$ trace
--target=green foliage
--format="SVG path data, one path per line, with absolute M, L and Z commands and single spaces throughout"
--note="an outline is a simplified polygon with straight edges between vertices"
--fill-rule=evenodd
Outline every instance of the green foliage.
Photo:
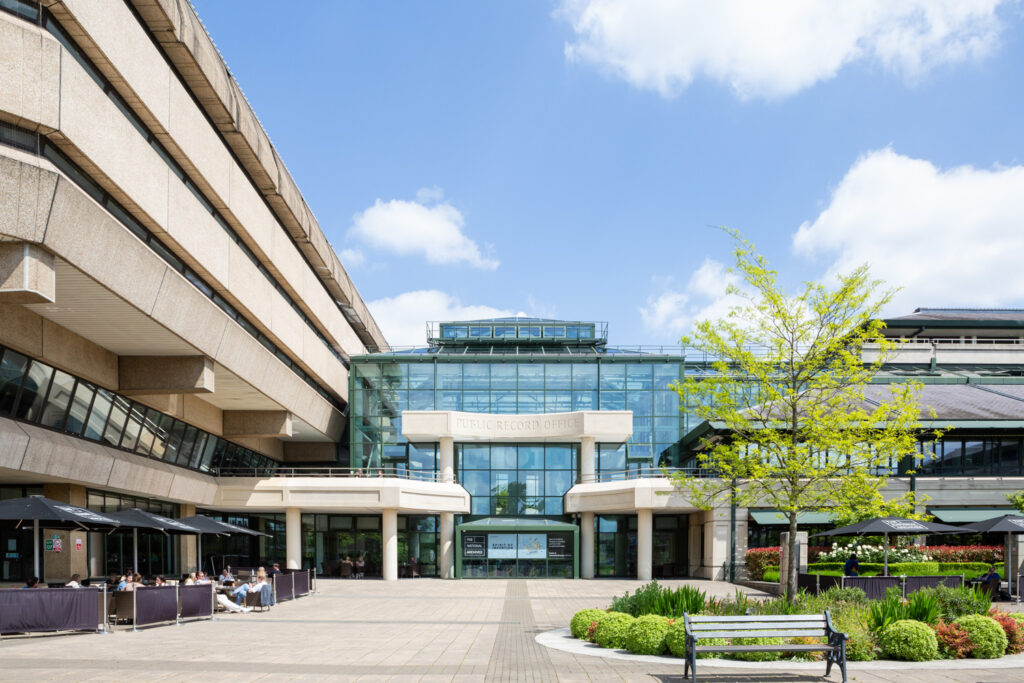
M 753 611 L 759 605 L 758 601 L 751 599 L 748 595 L 737 589 L 732 598 L 711 598 L 707 600 L 704 612 L 708 614 L 718 616 L 738 616 L 746 614 L 748 610 Z
M 625 647 L 629 628 L 636 619 L 631 615 L 612 611 L 599 621 L 594 633 L 594 641 L 603 648 L 621 649 Z
M 939 574 L 948 575 L 964 574 L 966 578 L 976 578 L 981 576 L 986 573 L 989 568 L 993 563 L 989 562 L 939 562 Z
M 683 620 L 677 620 L 669 626 L 668 630 L 665 635 L 665 642 L 668 649 L 671 654 L 678 657 L 685 658 L 686 654 L 686 639 L 685 624 Z
M 940 621 L 935 628 L 940 657 L 944 659 L 960 659 L 968 656 L 973 646 L 970 641 L 969 633 L 954 623 L 947 623 Z
M 921 562 L 889 562 L 889 576 L 908 575 L 906 576 L 928 576 L 939 575 L 941 567 L 939 562 L 923 561 Z M 843 568 L 843 563 L 835 562 L 819 562 L 806 565 L 809 573 L 838 572 L 841 576 Z M 881 563 L 860 562 L 860 576 L 873 576 L 883 574 L 885 565 Z M 949 565 L 955 565 L 955 573 L 960 574 L 963 563 L 945 563 Z
M 818 597 L 828 605 L 835 605 L 846 603 L 865 606 L 870 602 L 864 590 L 854 587 L 849 587 L 843 588 L 838 586 L 834 586 L 819 593 Z
M 780 578 L 780 567 L 769 567 L 764 569 L 762 577 L 762 581 L 775 582 L 779 582 Z
M 999 611 L 994 607 L 988 616 L 997 622 L 1002 627 L 1007 638 L 1007 645 L 1005 650 L 1007 654 L 1018 654 L 1024 651 L 1024 633 L 1020 622 L 1008 613 Z
M 938 622 L 940 613 L 940 608 L 938 600 L 932 592 L 920 590 L 909 595 L 906 602 L 908 618 L 925 623 L 932 626 Z
M 880 633 L 896 622 L 910 619 L 907 604 L 898 596 L 887 596 L 886 598 L 873 603 L 869 606 L 868 619 L 868 626 L 874 633 Z
M 806 601 L 807 593 L 803 592 L 796 600 L 792 602 L 781 596 L 765 600 L 755 607 L 754 613 L 761 615 L 784 615 L 799 614 L 803 612 L 803 605 Z
M 666 651 L 666 636 L 670 626 L 670 620 L 666 617 L 654 614 L 648 614 L 636 618 L 630 626 L 627 633 L 625 646 L 631 653 L 646 655 L 659 655 Z
M 709 639 L 705 639 L 698 641 L 698 645 L 709 645 L 713 646 L 716 645 L 720 646 L 730 644 L 729 640 L 722 638 L 711 638 Z M 706 652 L 702 653 L 698 651 L 697 656 L 698 659 L 713 659 L 723 657 L 722 653 Z
M 647 614 L 653 614 L 673 618 L 680 617 L 685 613 L 695 614 L 705 609 L 706 594 L 692 586 L 684 585 L 675 589 L 664 587 L 654 581 L 641 587 L 631 596 L 628 590 L 623 596 L 613 598 L 610 609 L 614 611 L 626 613 L 636 617 Z
M 991 597 L 981 589 L 966 587 L 956 587 L 938 586 L 930 589 L 923 589 L 935 597 L 939 606 L 940 616 L 943 621 L 952 622 L 966 615 L 987 614 L 991 606 Z
M 782 653 L 778 651 L 769 651 L 765 652 L 746 652 L 728 653 L 727 658 L 745 661 L 752 661 L 756 662 L 775 661 L 781 658 Z M 780 645 L 784 643 L 784 639 L 771 637 L 772 638 L 738 638 L 731 640 L 734 645 Z
M 736 272 L 747 290 L 731 285 L 727 291 L 745 301 L 724 319 L 698 321 L 693 338 L 681 341 L 714 359 L 712 374 L 689 375 L 673 386 L 694 418 L 722 423 L 730 438 L 702 443 L 696 458 L 700 467 L 717 473 L 717 477 L 694 477 L 682 472 L 672 474 L 673 484 L 702 509 L 730 500 L 741 506 L 768 505 L 781 511 L 794 532 L 799 511 L 834 510 L 836 504 L 874 505 L 886 480 L 875 473 L 887 463 L 918 457 L 919 410 L 916 397 L 919 385 L 909 382 L 891 386 L 888 400 L 876 404 L 864 400 L 865 388 L 898 344 L 884 337 L 880 313 L 894 293 L 871 278 L 866 265 L 837 278 L 835 290 L 817 282 L 806 283 L 794 297 L 785 293 L 764 257 L 732 230 Z M 797 591 L 795 562 L 786 578 L 788 598 L 795 599 Z M 865 363 L 860 350 L 869 343 L 879 350 L 874 361 Z
M 1006 494 L 1007 500 L 1019 511 L 1024 512 L 1024 490 L 1020 490 L 1010 494 Z
M 585 639 L 588 630 L 592 624 L 600 619 L 603 615 L 607 613 L 605 610 L 591 609 L 585 609 L 577 612 L 572 618 L 570 622 L 570 629 L 573 636 L 578 639 Z
M 967 632 L 972 646 L 971 657 L 985 659 L 992 659 L 1002 657 L 1006 650 L 1008 643 L 1006 635 L 1001 625 L 989 616 L 975 614 L 961 617 L 954 622 L 961 628 Z
M 926 661 L 938 658 L 938 644 L 935 632 L 927 625 L 921 622 L 910 620 L 899 620 L 889 625 L 880 632 L 878 636 L 879 645 L 884 655 L 888 658 L 909 661 Z

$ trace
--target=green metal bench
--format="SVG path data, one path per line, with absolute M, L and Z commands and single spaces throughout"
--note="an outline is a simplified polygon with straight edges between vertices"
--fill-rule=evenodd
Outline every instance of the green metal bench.
M 691 682 L 696 683 L 696 671 L 697 653 L 785 652 L 827 652 L 825 676 L 830 675 L 833 664 L 837 664 L 841 669 L 843 683 L 847 683 L 846 656 L 845 644 L 848 636 L 833 629 L 828 609 L 821 615 L 756 615 L 734 616 L 692 616 L 684 614 L 686 637 L 686 662 L 684 670 L 684 679 L 692 672 Z M 702 645 L 701 641 L 710 639 L 777 638 L 790 639 L 799 637 L 823 638 L 825 643 L 811 644 L 753 645 L 732 643 L 724 645 Z

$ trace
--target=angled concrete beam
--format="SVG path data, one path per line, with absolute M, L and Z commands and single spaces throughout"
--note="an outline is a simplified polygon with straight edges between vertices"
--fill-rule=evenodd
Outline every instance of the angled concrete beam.
M 34 244 L 18 241 L 0 242 L 0 303 L 24 304 L 51 303 L 55 302 L 55 258 L 52 253 Z
M 214 362 L 209 358 L 202 356 L 120 356 L 119 361 L 119 388 L 121 392 L 129 394 L 183 394 L 212 393 L 215 389 Z
M 287 441 L 283 443 L 283 455 L 285 463 L 304 462 L 334 462 L 337 456 L 336 451 L 336 444 L 332 442 L 309 442 Z
M 223 437 L 292 437 L 292 415 L 286 411 L 264 411 L 226 410 L 223 414 Z

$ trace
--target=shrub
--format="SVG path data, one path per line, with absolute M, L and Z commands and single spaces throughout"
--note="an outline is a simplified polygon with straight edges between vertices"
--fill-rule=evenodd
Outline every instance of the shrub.
M 983 591 L 976 588 L 938 586 L 925 591 L 934 595 L 939 604 L 940 616 L 945 622 L 952 622 L 963 616 L 974 614 L 986 614 L 991 606 L 991 597 Z
M 974 578 L 985 574 L 989 568 L 994 563 L 976 562 L 939 562 L 939 574 L 964 574 L 966 578 Z
M 954 623 L 967 632 L 972 646 L 971 656 L 975 658 L 990 659 L 999 658 L 1005 653 L 1007 645 L 1007 637 L 1001 625 L 993 619 L 987 616 L 974 614 L 961 617 Z
M 723 638 L 711 638 L 698 641 L 699 645 L 728 645 L 730 641 Z M 697 653 L 697 659 L 706 659 L 719 658 L 723 656 L 722 653 Z
M 921 622 L 910 620 L 899 620 L 888 626 L 879 633 L 879 646 L 887 658 L 909 661 L 927 661 L 938 658 L 938 646 L 935 632 L 928 626 Z
M 648 655 L 661 655 L 666 649 L 666 635 L 671 624 L 669 618 L 659 615 L 649 614 L 638 617 L 630 624 L 626 638 L 626 649 L 635 654 Z
M 970 653 L 972 646 L 968 632 L 954 623 L 947 623 L 940 621 L 935 628 L 940 656 L 947 659 L 959 659 L 967 657 Z
M 762 580 L 770 582 L 778 583 L 780 580 L 780 569 L 777 567 L 771 567 L 766 569 L 765 569 L 762 576 Z
M 806 661 L 818 661 L 823 659 L 825 653 L 811 651 L 806 652 L 782 653 L 782 656 L 788 656 L 791 658 Z M 820 637 L 797 637 L 790 640 L 791 644 L 803 645 L 820 644 L 826 641 Z
M 630 615 L 618 612 L 609 612 L 607 616 L 600 620 L 594 632 L 594 640 L 601 648 L 621 649 L 625 647 L 625 643 L 629 628 L 636 619 Z
M 781 658 L 781 652 L 775 651 L 758 652 L 753 652 L 725 653 L 728 658 L 737 660 L 758 662 L 775 661 Z M 768 638 L 737 638 L 732 640 L 732 644 L 743 645 L 782 645 L 785 639 L 770 637 Z
M 993 608 L 989 615 L 993 619 L 1002 627 L 1007 639 L 1007 645 L 1005 649 L 1007 654 L 1018 654 L 1024 651 L 1024 633 L 1020 622 L 1009 614 Z
M 595 635 L 596 629 L 600 623 L 611 615 L 620 613 L 601 610 L 597 610 L 598 613 L 592 616 L 592 621 L 586 631 L 585 639 L 591 642 L 595 642 Z
M 877 636 L 868 628 L 867 617 L 867 611 L 863 606 L 844 603 L 836 606 L 831 613 L 833 625 L 836 629 L 848 636 L 846 647 L 848 659 L 852 661 L 871 661 L 877 658 Z
M 843 545 L 833 544 L 832 549 L 824 553 L 820 553 L 817 560 L 823 562 L 844 563 L 852 553 L 856 553 L 860 562 L 879 563 L 884 562 L 885 552 L 884 545 L 859 544 Z M 919 562 L 931 559 L 926 551 L 920 546 L 889 546 L 889 563 Z
M 605 610 L 591 609 L 585 609 L 575 613 L 570 622 L 570 629 L 574 638 L 581 639 L 585 638 L 589 627 L 599 619 L 601 615 L 606 614 Z
M 681 586 L 675 589 L 660 586 L 656 580 L 641 587 L 631 596 L 627 590 L 623 596 L 613 598 L 610 609 L 637 617 L 646 614 L 654 614 L 674 618 L 686 613 L 697 613 L 703 610 L 706 602 L 706 594 L 692 586 Z
M 977 562 L 989 565 L 1004 562 L 1004 548 L 1000 545 L 969 545 L 967 546 L 927 546 L 923 549 L 932 559 L 941 563 L 954 563 Z
M 670 625 L 665 635 L 665 643 L 670 653 L 678 657 L 685 658 L 686 654 L 686 639 L 685 624 L 683 620 L 678 620 Z
M 867 605 L 869 601 L 864 590 L 854 587 L 843 588 L 838 586 L 834 586 L 819 593 L 818 597 L 827 605 L 836 605 L 846 603 L 857 605 Z
M 867 624 L 871 631 L 878 634 L 897 622 L 910 619 L 908 605 L 899 596 L 889 595 L 885 598 L 871 604 L 868 613 Z
M 780 563 L 780 547 L 768 547 L 766 548 L 758 548 L 748 549 L 745 555 L 745 561 L 749 579 L 757 581 L 763 579 L 765 569 L 771 566 L 779 567 Z
M 919 590 L 911 594 L 907 600 L 907 618 L 925 623 L 931 625 L 936 624 L 939 618 L 940 609 L 938 601 L 932 592 Z

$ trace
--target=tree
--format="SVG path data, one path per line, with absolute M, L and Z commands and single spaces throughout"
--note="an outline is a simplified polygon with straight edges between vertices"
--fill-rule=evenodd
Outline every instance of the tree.
M 877 506 L 887 473 L 905 458 L 918 458 L 918 384 L 884 385 L 888 391 L 874 391 L 869 401 L 865 395 L 868 385 L 898 345 L 882 335 L 884 324 L 877 316 L 895 292 L 870 277 L 867 265 L 837 277 L 834 290 L 815 282 L 806 283 L 794 297 L 785 294 L 764 257 L 735 231 L 728 231 L 735 241 L 733 272 L 744 284 L 730 286 L 728 292 L 738 302 L 724 319 L 697 322 L 692 337 L 681 341 L 713 360 L 711 374 L 689 376 L 672 387 L 680 394 L 682 406 L 698 419 L 710 422 L 714 436 L 702 438 L 695 462 L 710 477 L 674 472 L 672 482 L 703 510 L 733 499 L 738 506 L 772 505 L 788 519 L 790 557 L 795 557 L 798 513 L 843 509 L 862 503 Z M 797 595 L 797 562 L 790 562 L 785 579 L 789 600 Z M 914 500 L 904 497 L 894 505 L 912 505 Z M 866 361 L 862 351 L 868 344 L 873 352 Z
M 1024 490 L 1019 490 L 1010 494 L 1006 494 L 1006 497 L 1010 504 L 1020 512 L 1024 512 Z

